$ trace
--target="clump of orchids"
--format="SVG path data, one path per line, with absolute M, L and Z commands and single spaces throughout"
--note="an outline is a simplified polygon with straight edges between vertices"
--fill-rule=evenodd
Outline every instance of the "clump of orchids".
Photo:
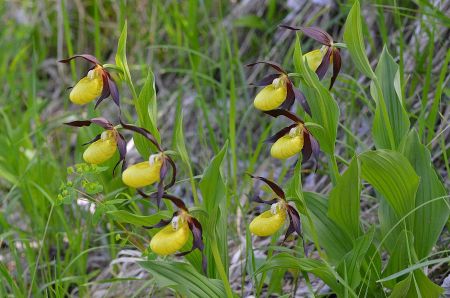
M 112 158 L 119 151 L 119 159 L 113 169 L 113 175 L 118 165 L 122 162 L 122 182 L 126 185 L 137 190 L 140 195 L 145 198 L 156 198 L 158 209 L 162 198 L 167 199 L 174 203 L 180 209 L 168 220 L 163 220 L 156 225 L 146 228 L 153 228 L 164 227 L 150 240 L 150 248 L 154 253 L 164 256 L 176 253 L 185 245 L 189 238 L 189 230 L 193 237 L 193 245 L 191 250 L 176 254 L 182 256 L 196 249 L 203 251 L 202 228 L 200 222 L 189 213 L 188 209 L 181 199 L 165 192 L 175 184 L 177 171 L 175 163 L 152 134 L 145 128 L 123 122 L 121 118 L 119 94 L 117 86 L 110 74 L 98 61 L 93 55 L 85 54 L 72 56 L 59 62 L 66 63 L 75 58 L 82 58 L 93 64 L 86 76 L 81 79 L 72 89 L 69 97 L 72 102 L 79 105 L 83 105 L 93 101 L 97 98 L 95 108 L 106 98 L 110 96 L 119 109 L 119 124 L 115 125 L 103 117 L 98 117 L 87 120 L 81 120 L 64 123 L 74 127 L 84 127 L 93 124 L 100 126 L 104 130 L 92 139 L 83 145 L 88 145 L 83 154 L 83 158 L 86 163 L 94 165 L 103 164 Z M 142 135 L 153 144 L 158 151 L 150 156 L 148 161 L 143 161 L 127 167 L 126 159 L 127 151 L 127 142 L 122 131 L 128 131 Z M 156 192 L 146 194 L 142 188 L 158 183 Z M 164 181 L 171 168 L 172 172 L 170 180 L 165 184 Z M 203 259 L 204 271 L 206 265 L 204 257 Z
M 280 159 L 286 159 L 296 156 L 301 152 L 303 156 L 302 161 L 306 162 L 312 155 L 316 162 L 320 151 L 318 142 L 307 128 L 304 121 L 300 117 L 289 111 L 296 99 L 301 105 L 305 113 L 311 116 L 311 112 L 304 94 L 294 86 L 289 73 L 276 63 L 264 61 L 248 64 L 249 68 L 260 63 L 266 65 L 276 72 L 268 74 L 259 81 L 251 85 L 263 87 L 257 94 L 254 100 L 254 107 L 268 115 L 276 118 L 280 116 L 287 118 L 293 122 L 282 129 L 266 140 L 267 143 L 272 143 L 270 153 L 273 158 Z M 258 197 L 253 199 L 258 202 L 271 205 L 270 210 L 265 211 L 253 220 L 249 226 L 250 232 L 258 236 L 271 236 L 282 227 L 288 217 L 290 222 L 284 240 L 294 231 L 301 235 L 300 217 L 297 211 L 287 203 L 283 190 L 274 182 L 263 177 L 251 176 L 264 182 L 277 194 L 278 198 L 267 201 L 262 200 Z M 318 28 L 312 27 L 302 27 L 298 28 L 285 25 L 280 27 L 295 31 L 300 30 L 307 36 L 321 43 L 323 47 L 307 53 L 303 56 L 308 65 L 317 75 L 320 80 L 324 78 L 330 64 L 334 66 L 330 85 L 331 89 L 339 73 L 341 66 L 340 52 L 332 37 L 326 32 Z

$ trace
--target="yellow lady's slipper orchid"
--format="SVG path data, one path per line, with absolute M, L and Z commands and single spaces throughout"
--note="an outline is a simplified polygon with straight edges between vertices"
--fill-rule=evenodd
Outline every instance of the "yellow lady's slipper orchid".
M 272 110 L 278 107 L 286 100 L 287 94 L 287 83 L 288 79 L 286 75 L 282 74 L 279 78 L 274 79 L 272 83 L 266 86 L 257 94 L 255 98 L 254 103 L 255 108 L 263 111 L 267 111 Z
M 101 138 L 93 143 L 89 145 L 89 147 L 85 150 L 83 154 L 83 158 L 87 163 L 94 164 L 100 164 L 108 160 L 113 156 L 117 149 L 116 132 L 113 130 L 106 130 L 101 134 Z
M 165 226 L 162 230 L 155 234 L 151 240 L 150 245 L 151 250 L 155 253 L 163 256 L 172 254 L 178 251 L 185 245 L 188 240 L 190 231 L 189 226 L 183 214 L 174 217 L 169 225 Z
M 280 201 L 281 202 L 276 203 L 271 206 L 271 210 L 266 211 L 261 214 L 254 219 L 250 224 L 249 228 L 251 233 L 261 237 L 268 236 L 272 235 L 282 227 L 285 221 L 286 217 L 286 212 L 284 202 Z
M 147 186 L 160 181 L 160 172 L 163 162 L 163 158 L 162 154 L 155 154 L 150 156 L 149 161 L 139 163 L 129 167 L 123 172 L 122 177 L 122 181 L 127 185 L 134 188 L 139 188 Z
M 102 75 L 103 71 L 101 66 L 97 65 L 94 69 L 92 69 L 88 72 L 87 76 L 81 79 L 73 88 L 70 93 L 69 99 L 75 104 L 81 105 L 86 104 L 92 101 L 101 95 L 103 88 L 103 80 Z
M 296 127 L 291 128 L 288 134 L 281 137 L 272 145 L 270 153 L 272 157 L 280 159 L 286 159 L 295 155 L 299 153 L 303 149 L 304 141 L 304 136 L 303 131 L 304 129 L 303 124 L 299 123 Z

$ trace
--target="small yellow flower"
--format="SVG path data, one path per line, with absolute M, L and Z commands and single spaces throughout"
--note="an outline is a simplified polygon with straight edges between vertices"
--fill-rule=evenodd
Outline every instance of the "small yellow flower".
M 102 76 L 103 72 L 102 66 L 98 65 L 93 68 L 88 72 L 87 76 L 81 79 L 73 88 L 70 93 L 69 99 L 75 104 L 82 105 L 86 104 L 92 101 L 101 95 L 103 88 L 103 80 Z
M 69 63 L 72 59 L 81 58 L 94 65 L 93 66 L 85 77 L 80 80 L 73 88 L 69 97 L 74 104 L 83 105 L 92 101 L 96 98 L 98 98 L 96 103 L 95 108 L 107 97 L 111 96 L 115 104 L 120 108 L 120 98 L 118 89 L 116 84 L 108 70 L 102 66 L 98 60 L 93 56 L 89 54 L 78 54 L 71 57 L 58 61 L 61 63 Z
M 279 159 L 286 159 L 295 155 L 299 153 L 303 149 L 304 141 L 304 127 L 302 123 L 299 123 L 297 126 L 290 129 L 289 133 L 279 138 L 272 146 L 270 152 L 272 157 Z
M 139 188 L 147 186 L 160 181 L 160 172 L 164 159 L 162 153 L 150 155 L 149 161 L 139 163 L 129 167 L 124 171 L 122 175 L 122 179 L 123 183 L 131 187 L 135 188 Z
M 252 234 L 263 237 L 272 235 L 278 231 L 283 226 L 287 216 L 289 219 L 289 225 L 285 235 L 285 241 L 289 235 L 295 231 L 299 235 L 301 235 L 301 227 L 300 216 L 296 209 L 288 204 L 285 194 L 281 187 L 276 184 L 275 182 L 263 177 L 250 175 L 252 178 L 260 180 L 267 184 L 278 197 L 269 201 L 262 200 L 259 196 L 256 196 L 252 199 L 257 202 L 271 205 L 270 210 L 264 212 L 255 218 L 249 225 L 249 229 Z
M 101 138 L 93 143 L 89 145 L 89 147 L 85 150 L 83 154 L 83 158 L 87 163 L 94 164 L 99 164 L 103 163 L 111 158 L 115 154 L 117 147 L 116 132 L 113 130 L 106 130 L 101 134 Z
M 285 221 L 286 217 L 286 209 L 284 201 L 280 201 L 272 205 L 270 210 L 264 212 L 255 218 L 253 220 L 250 224 L 249 228 L 251 233 L 261 237 L 273 235 L 276 232 L 282 227 Z
M 187 214 L 183 211 L 180 215 L 173 217 L 173 218 L 170 224 L 166 226 L 153 236 L 150 243 L 150 247 L 153 252 L 159 255 L 166 256 L 174 253 L 180 250 L 187 242 L 189 238 L 190 229 L 188 223 L 186 219 Z
M 283 74 L 276 78 L 272 82 L 272 83 L 266 86 L 257 94 L 255 98 L 254 103 L 255 108 L 263 111 L 267 111 L 272 110 L 278 107 L 286 100 L 287 94 L 287 86 L 288 80 L 287 75 Z

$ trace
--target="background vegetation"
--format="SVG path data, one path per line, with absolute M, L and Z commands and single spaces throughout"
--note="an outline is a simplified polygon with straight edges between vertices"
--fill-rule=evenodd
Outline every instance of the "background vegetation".
M 262 142 L 277 126 L 255 111 L 252 105 L 255 89 L 247 85 L 266 73 L 263 68 L 247 69 L 244 64 L 260 60 L 277 61 L 290 71 L 295 70 L 292 60 L 296 34 L 277 27 L 281 23 L 318 26 L 327 31 L 338 41 L 343 41 L 343 25 L 354 1 L 73 1 L 53 1 L 1 1 L 0 6 L 0 78 L 3 83 L 0 92 L 0 209 L 0 296 L 58 296 L 71 295 L 100 297 L 141 296 L 150 294 L 164 296 L 167 290 L 156 287 L 163 282 L 153 278 L 135 262 L 142 256 L 128 242 L 120 223 L 95 211 L 81 193 L 69 204 L 55 206 L 54 201 L 67 179 L 67 167 L 81 161 L 80 145 L 95 135 L 96 128 L 76 130 L 62 126 L 63 122 L 94 117 L 99 113 L 92 108 L 80 108 L 69 103 L 67 89 L 86 72 L 87 66 L 82 64 L 63 66 L 56 61 L 78 53 L 92 53 L 104 63 L 114 63 L 118 39 L 126 21 L 128 27 L 127 50 L 128 63 L 136 88 L 140 91 L 150 68 L 155 75 L 159 129 L 167 147 L 179 148 L 177 133 L 182 126 L 190 167 L 183 163 L 181 177 L 187 178 L 176 185 L 176 193 L 193 203 L 190 176 L 198 178 L 228 140 L 228 147 L 223 161 L 226 193 L 227 233 L 220 243 L 228 248 L 228 255 L 221 256 L 229 272 L 229 282 L 234 292 L 242 296 L 271 293 L 278 294 L 296 291 L 299 296 L 310 291 L 302 278 L 297 288 L 295 273 L 277 269 L 266 276 L 267 284 L 253 279 L 248 264 L 253 263 L 256 268 L 266 259 L 267 246 L 277 244 L 276 239 L 256 239 L 252 242 L 245 230 L 255 211 L 248 199 L 254 186 L 246 172 L 267 176 L 283 184 L 292 173 L 292 161 L 278 162 L 268 157 L 268 148 Z M 364 38 L 368 57 L 374 70 L 385 45 L 398 64 L 402 80 L 403 103 L 412 127 L 417 130 L 419 139 L 431 151 L 431 161 L 449 192 L 449 99 L 450 95 L 448 67 L 449 59 L 450 1 L 361 1 Z M 332 93 L 341 110 L 338 128 L 336 154 L 340 171 L 344 170 L 355 154 L 375 147 L 370 132 L 375 109 L 369 90 L 370 81 L 357 69 L 346 50 L 341 50 L 343 66 Z M 94 176 L 102 182 L 104 199 L 133 199 L 130 209 L 147 216 L 153 206 L 134 200 L 135 196 L 109 171 Z M 450 271 L 448 264 L 449 233 L 445 228 L 430 259 L 443 259 L 428 266 L 428 277 L 439 286 Z M 326 156 L 322 155 L 317 173 L 303 170 L 303 189 L 327 195 L 332 188 Z M 379 203 L 371 186 L 364 183 L 361 198 L 361 216 L 364 226 L 378 225 L 377 212 Z M 120 88 L 125 118 L 134 122 L 133 96 L 124 82 Z M 103 103 L 102 115 L 114 119 L 116 111 L 113 105 Z M 316 47 L 311 40 L 302 39 L 303 53 Z M 129 143 L 131 162 L 140 160 L 133 143 Z M 322 282 L 314 279 L 313 288 L 327 291 Z M 132 236 L 139 237 L 135 227 L 128 227 Z

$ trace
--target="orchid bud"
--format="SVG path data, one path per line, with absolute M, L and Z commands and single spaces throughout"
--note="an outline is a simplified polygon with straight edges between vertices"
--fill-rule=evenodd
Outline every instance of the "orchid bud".
M 133 165 L 129 167 L 123 172 L 122 177 L 122 181 L 127 185 L 131 187 L 138 188 L 144 187 L 152 184 L 156 182 L 160 181 L 160 172 L 164 159 L 161 153 L 150 156 L 149 161 L 143 162 Z
M 303 132 L 304 128 L 303 124 L 299 123 L 298 125 L 290 129 L 289 133 L 281 137 L 272 145 L 270 153 L 272 157 L 280 159 L 286 159 L 295 155 L 299 153 L 303 149 L 304 143 L 304 136 Z
M 255 98 L 254 103 L 255 108 L 264 111 L 272 110 L 278 107 L 286 100 L 287 94 L 287 83 L 288 79 L 286 75 L 283 74 L 279 77 L 274 79 L 271 84 L 266 86 L 257 94 Z
M 264 212 L 255 218 L 253 220 L 250 224 L 249 228 L 251 233 L 261 237 L 273 235 L 276 232 L 282 227 L 285 221 L 286 217 L 286 210 L 284 200 L 279 202 L 271 205 L 271 209 Z
M 153 236 L 150 243 L 150 247 L 153 252 L 159 255 L 163 256 L 172 254 L 180 250 L 187 242 L 189 238 L 190 229 L 184 215 L 182 215 L 173 217 L 171 223 L 167 225 L 161 230 Z
M 81 79 L 73 88 L 70 93 L 69 99 L 75 104 L 81 105 L 86 104 L 92 101 L 101 95 L 103 88 L 103 80 L 102 75 L 103 71 L 101 66 L 97 65 L 92 69 L 88 72 L 87 76 Z
M 101 138 L 93 143 L 89 145 L 89 147 L 85 150 L 83 154 L 83 158 L 86 163 L 95 164 L 100 164 L 105 162 L 111 158 L 115 154 L 117 147 L 116 132 L 113 130 L 106 130 L 101 134 Z

